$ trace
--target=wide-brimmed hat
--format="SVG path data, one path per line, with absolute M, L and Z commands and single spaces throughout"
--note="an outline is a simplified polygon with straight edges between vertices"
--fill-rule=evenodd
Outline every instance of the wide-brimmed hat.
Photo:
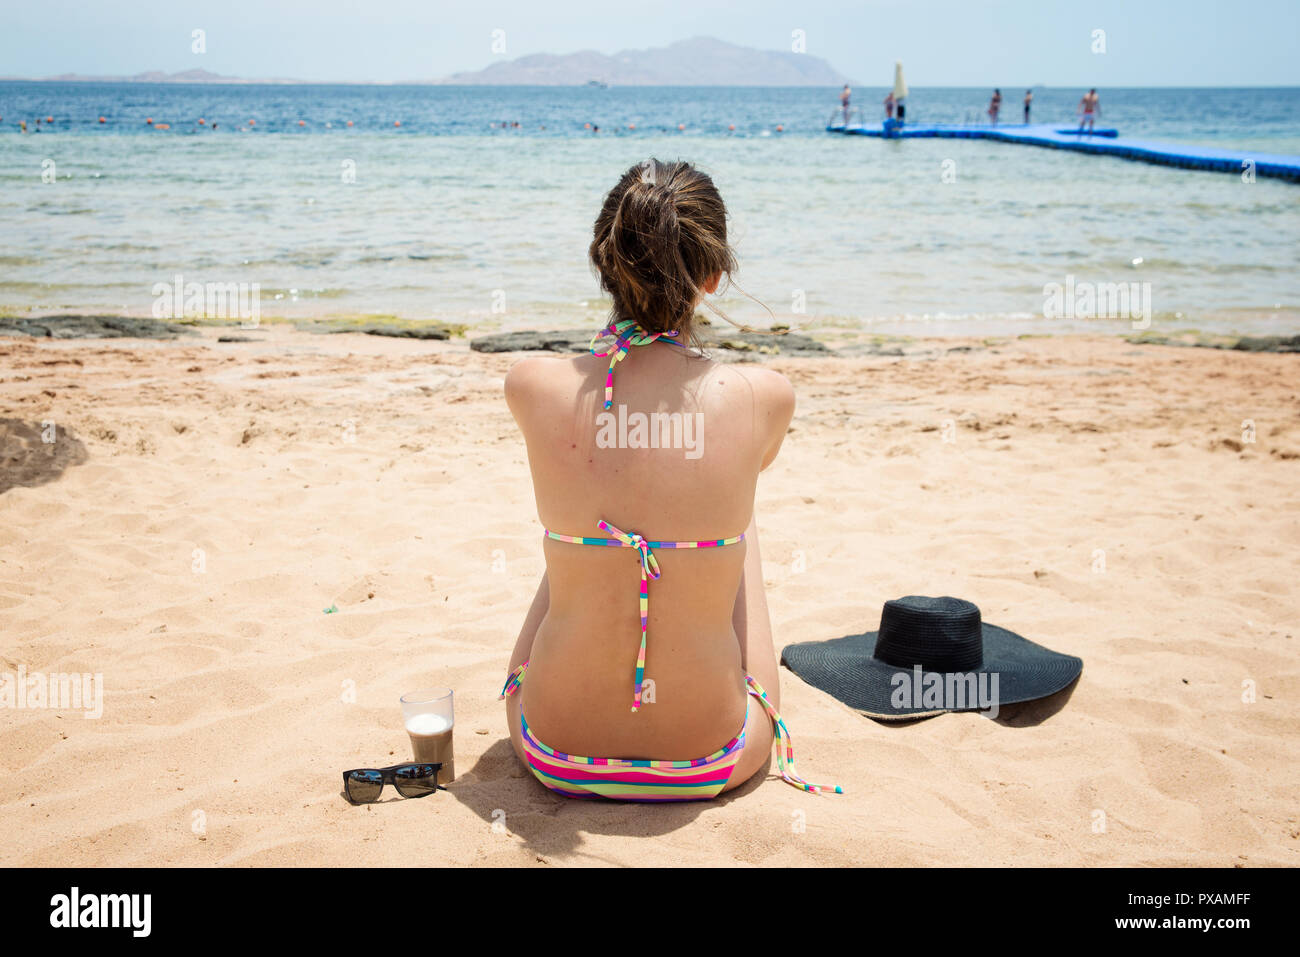
M 803 680 L 873 718 L 885 720 L 911 719 L 952 711 L 981 710 L 1042 698 L 1066 688 L 1080 675 L 1082 659 L 1054 652 L 1006 629 L 982 622 L 980 609 L 969 601 L 951 597 L 908 596 L 885 602 L 878 631 L 830 640 L 789 645 L 782 650 L 781 661 Z

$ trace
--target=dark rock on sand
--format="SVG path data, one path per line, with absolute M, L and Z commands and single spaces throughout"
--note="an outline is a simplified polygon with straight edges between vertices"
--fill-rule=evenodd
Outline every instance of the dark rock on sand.
M 241 343 L 263 341 L 263 337 L 254 337 L 238 335 L 228 335 L 224 336 L 218 336 L 217 343 Z
M 1240 337 L 1202 334 L 1194 331 L 1169 335 L 1149 334 L 1127 337 L 1127 341 L 1141 345 L 1158 345 L 1178 347 L 1195 347 L 1249 352 L 1300 353 L 1300 335 L 1290 336 L 1264 336 L 1260 337 L 1244 336 Z
M 767 334 L 738 331 L 718 331 L 706 330 L 702 341 L 706 348 L 745 353 L 793 356 L 826 355 L 832 352 L 825 345 L 807 336 L 793 333 Z M 543 351 L 567 353 L 580 353 L 588 350 L 593 332 L 586 330 L 520 331 L 482 336 L 471 341 L 471 350 L 490 353 L 522 351 Z
M 706 348 L 719 348 L 739 352 L 750 352 L 788 356 L 830 355 L 832 351 L 822 343 L 803 334 L 793 333 L 766 334 L 741 331 L 711 331 L 705 335 L 704 342 Z
M 1233 348 L 1239 351 L 1262 352 L 1293 353 L 1300 352 L 1300 335 L 1286 337 L 1281 336 L 1251 337 L 1247 336 L 1240 338 Z
M 459 329 L 438 322 L 406 320 L 381 320 L 371 322 L 306 320 L 294 323 L 298 330 L 318 334 L 330 334 L 351 333 L 426 340 L 447 340 Z
M 336 329 L 330 331 L 337 332 L 357 332 L 369 335 L 419 339 L 424 340 L 448 340 L 451 335 L 451 330 L 445 327 L 430 323 L 417 326 L 397 327 L 382 325 L 372 325 L 351 329 Z
M 520 331 L 482 336 L 471 340 L 470 347 L 473 351 L 492 353 L 520 351 L 587 352 L 593 334 L 591 330 L 559 330 L 555 331 Z
M 194 335 L 194 330 L 172 323 L 154 319 L 117 316 L 97 316 L 57 315 L 37 317 L 0 317 L 0 336 L 25 336 L 66 339 L 87 338 L 121 338 L 174 339 L 181 335 Z

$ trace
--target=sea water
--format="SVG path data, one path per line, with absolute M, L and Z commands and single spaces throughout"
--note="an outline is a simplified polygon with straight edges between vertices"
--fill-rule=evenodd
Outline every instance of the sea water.
M 1150 328 L 1266 333 L 1300 331 L 1300 185 L 1148 165 L 1118 159 L 976 140 L 882 140 L 825 133 L 839 91 L 828 89 L 205 85 L 0 82 L 0 314 L 79 312 L 151 315 L 161 285 L 219 283 L 259 289 L 261 317 L 386 315 L 468 323 L 474 330 L 596 326 L 606 309 L 585 256 L 601 198 L 625 168 L 648 156 L 691 160 L 712 174 L 730 208 L 730 234 L 742 268 L 718 304 L 737 321 L 835 331 L 954 335 L 1131 330 L 1133 319 L 1050 308 L 1052 288 L 1135 284 L 1150 298 Z M 1300 154 L 1300 89 L 1101 89 L 1101 123 L 1129 136 Z M 983 122 L 989 90 L 912 88 L 908 122 Z M 1073 125 L 1080 89 L 1036 88 L 1033 120 Z M 855 103 L 873 120 L 885 89 L 855 88 Z M 1021 90 L 1004 85 L 1003 121 L 1019 121 Z

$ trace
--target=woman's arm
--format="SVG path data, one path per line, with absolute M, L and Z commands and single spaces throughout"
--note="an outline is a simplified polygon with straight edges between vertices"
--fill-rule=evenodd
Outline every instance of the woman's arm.
M 777 457 L 792 420 L 795 407 L 795 394 L 789 381 L 781 374 L 771 370 L 756 370 L 763 374 L 754 380 L 757 409 L 757 429 L 765 438 L 764 449 L 760 464 L 760 471 L 765 470 Z
M 745 533 L 746 552 L 742 580 L 733 606 L 732 624 L 739 643 L 743 669 L 763 685 L 773 706 L 779 708 L 779 675 L 769 610 L 765 592 L 760 546 L 757 532 L 756 515 L 752 515 Z M 792 420 L 796 402 L 793 388 L 785 377 L 771 370 L 754 370 L 760 373 L 755 380 L 755 395 L 758 405 L 758 427 L 765 438 L 759 471 L 767 468 L 777 457 Z
M 756 518 L 752 518 L 745 532 L 746 551 L 743 574 L 733 609 L 732 624 L 739 643 L 742 668 L 762 685 L 774 707 L 779 708 L 780 695 L 777 658 L 763 579 L 761 554 L 756 526 Z
M 544 572 L 518 636 L 507 671 L 512 671 L 530 658 L 534 639 L 538 628 L 549 608 L 549 588 L 548 573 Z
M 526 440 L 525 418 L 536 402 L 535 397 L 545 371 L 545 358 L 529 357 L 519 361 L 508 371 L 504 386 L 505 397 L 509 408 Z M 530 658 L 533 642 L 539 627 L 549 608 L 549 576 L 544 571 L 519 633 L 507 670 L 512 671 Z

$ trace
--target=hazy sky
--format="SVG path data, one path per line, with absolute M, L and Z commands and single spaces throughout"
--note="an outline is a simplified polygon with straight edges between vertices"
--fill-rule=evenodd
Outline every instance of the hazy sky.
M 701 34 L 765 49 L 790 49 L 792 30 L 805 31 L 807 50 L 863 84 L 888 86 L 895 58 L 904 60 L 909 85 L 1002 86 L 1157 86 L 1300 85 L 1300 0 L 1256 0 L 1247 4 L 1206 0 L 1106 0 L 1072 3 L 1048 0 L 847 0 L 843 2 L 747 0 L 508 0 L 457 0 L 223 0 L 219 2 L 172 0 L 0 0 L 0 75 L 43 76 L 62 73 L 127 74 L 157 69 L 169 72 L 195 68 L 244 77 L 286 77 L 332 81 L 403 81 L 480 68 L 503 57 L 492 50 L 493 30 L 504 30 L 506 58 L 537 52 L 603 51 L 656 46 Z M 206 54 L 192 53 L 191 31 L 206 30 Z M 1093 30 L 1105 30 L 1105 53 L 1092 53 Z

